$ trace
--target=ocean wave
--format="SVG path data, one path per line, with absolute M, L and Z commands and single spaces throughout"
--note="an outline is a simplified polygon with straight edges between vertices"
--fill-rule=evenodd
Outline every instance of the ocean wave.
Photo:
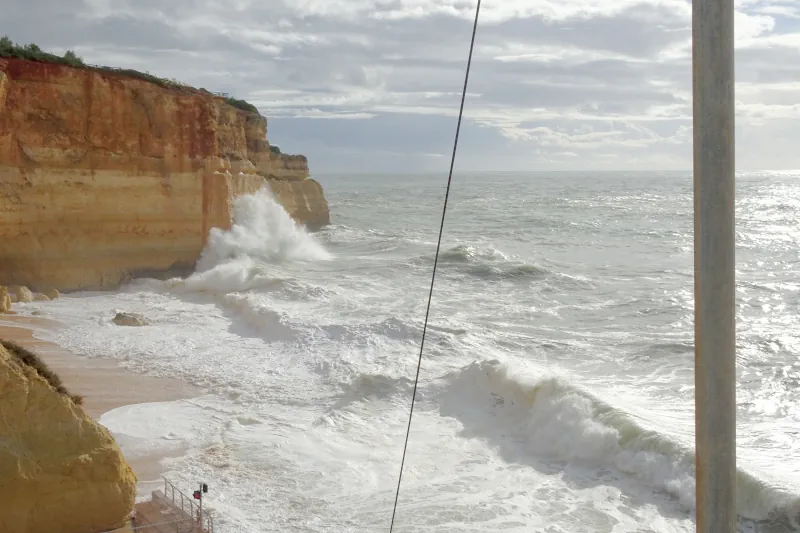
M 333 323 L 313 326 L 324 333 L 326 340 L 351 347 L 370 346 L 381 346 L 388 341 L 407 343 L 413 346 L 419 346 L 423 329 L 423 323 L 422 319 L 406 320 L 396 317 L 389 317 L 379 320 L 369 320 L 352 323 Z M 432 351 L 426 355 L 433 356 L 436 348 L 452 348 L 455 338 L 465 334 L 469 331 L 465 328 L 438 326 L 429 324 L 426 336 L 426 348 Z
M 354 227 L 344 224 L 333 224 L 320 231 L 317 235 L 325 238 L 328 243 L 344 247 L 348 250 L 354 250 L 357 255 L 366 255 L 370 253 L 377 253 L 404 249 L 408 246 L 416 246 L 435 247 L 436 241 L 431 239 L 431 235 L 423 231 L 399 227 L 385 228 L 362 228 Z
M 316 418 L 313 423 L 315 426 L 324 425 L 337 425 L 352 422 L 361 424 L 382 412 L 387 415 L 396 415 L 399 402 L 407 406 L 414 384 L 412 379 L 402 376 L 394 377 L 379 373 L 356 372 L 349 381 L 341 384 L 341 391 L 336 400 L 325 413 Z
M 694 352 L 694 346 L 693 342 L 687 341 L 683 342 L 677 341 L 662 341 L 649 343 L 645 345 L 636 347 L 629 355 L 632 361 L 653 360 L 657 360 L 662 361 L 664 357 L 671 358 L 675 356 L 685 356 Z
M 234 201 L 234 223 L 230 229 L 211 228 L 207 242 L 196 264 L 195 272 L 185 279 L 175 278 L 163 282 L 155 280 L 134 280 L 128 285 L 151 290 L 202 292 L 218 294 L 256 290 L 263 292 L 280 288 L 286 281 L 283 276 L 286 264 L 326 261 L 334 258 L 317 239 L 293 220 L 265 186 L 254 194 L 241 196 Z
M 413 388 L 413 380 L 407 377 L 395 377 L 374 373 L 358 373 L 346 386 L 340 398 L 334 405 L 333 409 L 339 409 L 356 402 L 370 399 L 377 400 L 387 400 L 398 394 L 402 394 L 404 398 L 410 399 L 410 393 Z
M 512 259 L 507 255 L 500 251 L 490 247 L 479 247 L 470 245 L 460 244 L 441 252 L 439 258 L 439 266 L 452 272 L 459 272 L 477 278 L 489 280 L 505 280 L 542 278 L 555 273 L 544 267 Z M 410 263 L 416 265 L 433 266 L 433 254 L 411 258 Z
M 361 322 L 353 324 L 328 324 L 320 327 L 331 341 L 347 343 L 349 345 L 361 339 L 370 339 L 379 337 L 403 341 L 419 338 L 421 331 L 414 325 L 393 317 L 371 322 Z
M 446 250 L 440 254 L 440 261 L 444 262 L 463 263 L 468 263 L 478 261 L 508 261 L 508 256 L 493 248 L 480 248 L 469 245 L 460 244 Z
M 504 364 L 494 360 L 472 364 L 443 377 L 444 387 L 440 395 L 440 411 L 442 415 L 458 419 L 465 427 L 466 433 L 483 439 L 509 457 L 529 455 L 571 463 L 575 462 L 602 469 L 612 468 L 620 473 L 676 498 L 688 509 L 695 509 L 695 458 L 692 446 L 676 438 L 644 427 L 634 416 L 614 407 L 562 378 L 554 377 L 527 380 L 515 374 Z M 789 493 L 741 469 L 737 472 L 738 495 L 737 508 L 741 518 L 753 520 L 788 520 L 796 527 L 800 510 L 800 495 Z
M 318 261 L 331 259 L 331 254 L 310 234 L 295 222 L 277 201 L 265 185 L 254 194 L 241 196 L 234 201 L 234 223 L 229 230 L 212 228 L 206 245 L 197 264 L 197 270 L 203 272 L 233 259 L 245 256 L 260 259 L 266 262 L 287 261 Z
M 474 265 L 467 269 L 468 274 L 476 277 L 486 279 L 499 279 L 536 278 L 543 277 L 550 273 L 547 269 L 534 265 L 524 264 L 512 265 L 501 267 L 482 264 L 484 265 Z

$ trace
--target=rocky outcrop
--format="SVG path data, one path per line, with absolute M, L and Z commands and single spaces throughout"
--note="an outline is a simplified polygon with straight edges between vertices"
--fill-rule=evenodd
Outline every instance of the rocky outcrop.
M 133 506 L 136 488 L 136 478 L 109 432 L 101 425 L 92 421 L 35 356 L 8 343 L 0 343 L 0 443 L 0 527 L 0 531 L 19 533 L 95 533 L 120 527 Z
M 9 293 L 8 288 L 4 286 L 0 286 L 0 314 L 9 313 L 11 312 L 12 300 Z
M 267 122 L 264 117 L 232 107 L 221 98 L 206 93 L 171 90 L 146 81 L 109 72 L 0 57 L 0 284 L 25 285 L 36 291 L 113 288 L 129 277 L 183 274 L 191 271 L 212 227 L 231 227 L 232 199 L 243 191 L 252 192 L 267 182 L 293 218 L 313 229 L 329 223 L 328 207 L 319 184 L 309 178 L 306 158 L 274 153 L 266 139 Z
M 49 301 L 59 297 L 61 293 L 56 289 L 51 289 L 43 293 L 35 293 L 33 292 L 25 286 L 12 286 L 7 288 L 11 302 L 14 303 L 18 302 L 23 303 L 28 303 L 36 301 Z
M 47 291 L 44 294 L 48 299 L 52 300 L 56 299 L 60 297 L 60 292 L 56 289 L 51 289 Z
M 25 286 L 19 286 L 14 288 L 15 295 L 18 302 L 27 303 L 35 301 L 35 295 Z
M 267 182 L 273 194 L 290 216 L 297 220 L 302 220 L 308 228 L 319 228 L 330 223 L 329 213 L 321 185 L 317 181 L 310 179 L 301 180 L 283 179 L 271 179 Z M 254 180 L 249 176 L 241 175 L 232 179 L 232 189 L 234 196 L 253 193 L 263 186 L 263 180 Z M 321 205 L 326 207 L 320 210 Z
M 258 166 L 258 173 L 267 178 L 271 179 L 287 181 L 301 181 L 306 179 L 309 175 L 308 163 L 306 157 L 301 155 L 292 155 L 271 153 L 269 158 Z
M 149 324 L 149 321 L 143 316 L 135 313 L 119 312 L 118 311 L 112 320 L 113 323 L 120 326 L 129 326 L 134 327 L 145 326 Z

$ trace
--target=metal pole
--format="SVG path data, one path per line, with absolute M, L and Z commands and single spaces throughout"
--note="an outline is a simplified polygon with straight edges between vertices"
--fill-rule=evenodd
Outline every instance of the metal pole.
M 696 463 L 697 533 L 730 533 L 736 531 L 736 423 L 735 290 L 734 175 L 735 165 L 734 114 L 734 0 L 694 0 L 692 4 L 693 25 L 694 226 L 695 270 L 695 383 Z
M 203 488 L 202 483 L 200 483 L 199 490 L 199 497 L 200 495 L 199 501 L 198 522 L 200 526 L 201 527 L 197 530 L 201 533 L 202 533 L 203 518 L 202 511 Z

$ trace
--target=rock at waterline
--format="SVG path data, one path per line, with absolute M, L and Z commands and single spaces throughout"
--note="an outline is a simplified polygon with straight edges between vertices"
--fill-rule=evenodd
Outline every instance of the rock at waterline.
M 4 286 L 0 286 L 0 313 L 10 313 L 11 311 L 12 300 L 9 293 L 8 288 Z
M 60 292 L 56 289 L 51 289 L 49 290 L 44 292 L 43 294 L 49 298 L 51 301 L 60 297 Z
M 145 317 L 136 313 L 118 312 L 112 320 L 113 323 L 120 326 L 145 326 L 150 324 L 150 321 Z
M 18 302 L 29 303 L 34 301 L 34 296 L 32 292 L 25 286 L 17 286 L 14 291 Z
M 0 532 L 9 533 L 100 532 L 121 527 L 135 502 L 137 479 L 109 431 L 86 415 L 81 406 L 81 397 L 68 392 L 57 375 L 35 354 L 13 343 L 0 340 L 0 435 L 6 445 L 0 447 Z

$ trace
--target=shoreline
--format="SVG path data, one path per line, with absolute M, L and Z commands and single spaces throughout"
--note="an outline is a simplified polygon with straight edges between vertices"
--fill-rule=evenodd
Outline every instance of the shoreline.
M 46 317 L 33 317 L 9 314 L 0 315 L 0 338 L 16 342 L 40 356 L 51 369 L 58 374 L 69 391 L 84 396 L 83 409 L 92 419 L 101 424 L 102 415 L 119 407 L 145 403 L 167 402 L 194 398 L 203 394 L 203 390 L 178 379 L 149 376 L 135 373 L 121 366 L 115 360 L 89 358 L 76 355 L 55 343 L 37 337 L 37 331 L 55 331 L 64 326 Z M 162 476 L 168 469 L 161 463 L 166 459 L 181 456 L 181 450 L 150 450 L 146 453 L 133 453 L 126 449 L 120 437 L 112 433 L 123 454 L 137 476 L 137 501 L 148 498 L 153 489 L 163 485 Z

